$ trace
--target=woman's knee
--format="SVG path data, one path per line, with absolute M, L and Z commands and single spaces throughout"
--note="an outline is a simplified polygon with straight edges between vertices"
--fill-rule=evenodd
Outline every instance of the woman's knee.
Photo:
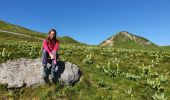
M 43 48 L 42 57 L 41 58 L 43 63 L 47 63 L 48 57 L 48 52 L 44 49 Z
M 43 54 L 44 53 L 48 53 L 46 49 L 42 49 Z
M 43 49 L 42 54 L 42 58 L 49 56 L 48 55 L 48 54 L 47 50 Z

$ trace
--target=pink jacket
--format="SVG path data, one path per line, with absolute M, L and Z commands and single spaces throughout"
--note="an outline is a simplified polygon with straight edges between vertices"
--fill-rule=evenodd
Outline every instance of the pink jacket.
M 43 42 L 43 47 L 48 53 L 49 55 L 50 53 L 53 54 L 54 58 L 54 62 L 56 65 L 56 51 L 58 50 L 59 46 L 59 41 L 57 40 L 56 42 L 52 41 L 51 40 L 49 44 L 47 44 L 47 39 L 44 39 Z

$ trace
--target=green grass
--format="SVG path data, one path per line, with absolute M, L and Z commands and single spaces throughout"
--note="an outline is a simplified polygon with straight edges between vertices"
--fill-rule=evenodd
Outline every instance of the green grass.
M 59 99 L 68 99 L 73 100 L 77 99 L 84 100 L 93 100 L 104 99 L 108 100 L 119 99 L 125 99 L 129 100 L 133 99 L 138 100 L 148 100 L 152 99 L 152 95 L 154 94 L 156 90 L 146 83 L 146 78 L 135 81 L 124 77 L 120 75 L 115 76 L 111 77 L 100 69 L 96 68 L 97 65 L 104 66 L 107 70 L 108 62 L 110 62 L 111 71 L 112 70 L 116 71 L 117 62 L 119 64 L 119 68 L 120 72 L 130 73 L 136 75 L 140 75 L 141 71 L 140 66 L 146 66 L 152 64 L 152 60 L 156 61 L 157 56 L 159 60 L 159 64 L 155 64 L 152 69 L 152 73 L 156 72 L 160 75 L 168 76 L 168 80 L 170 77 L 170 75 L 164 73 L 169 72 L 170 68 L 170 56 L 170 52 L 164 52 L 156 50 L 155 51 L 147 50 L 140 50 L 116 48 L 107 47 L 91 46 L 86 46 L 66 44 L 60 44 L 61 50 L 59 51 L 60 55 L 60 60 L 65 61 L 69 61 L 79 66 L 82 72 L 82 76 L 79 82 L 73 86 L 64 87 L 59 83 L 55 85 L 50 86 L 46 85 L 42 85 L 37 87 L 24 88 L 20 89 L 8 90 L 6 89 L 5 85 L 1 85 L 0 91 L 0 99 L 8 98 L 19 99 L 19 98 L 26 99 L 39 99 L 44 100 Z M 13 52 L 13 50 L 21 51 L 22 52 L 12 53 L 13 54 L 11 58 L 12 59 L 20 58 L 25 56 L 30 58 L 29 53 L 33 44 L 35 47 L 35 57 L 41 57 L 40 52 L 41 42 L 26 42 L 26 43 L 19 41 L 15 42 L 11 42 L 7 40 L 0 44 L 0 53 L 4 47 L 9 52 Z M 161 84 L 165 90 L 165 94 L 166 98 L 170 98 L 169 80 L 166 82 Z M 127 90 L 132 89 L 131 95 L 128 95 L 125 91 L 129 91 Z M 9 59 L 4 59 L 1 63 L 5 61 Z M 91 58 L 90 56 L 86 56 L 91 54 Z

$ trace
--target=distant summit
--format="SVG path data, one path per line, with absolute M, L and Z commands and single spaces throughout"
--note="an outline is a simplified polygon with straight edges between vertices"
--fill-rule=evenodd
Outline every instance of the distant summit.
M 112 36 L 105 40 L 98 45 L 103 46 L 111 46 L 122 43 L 123 44 L 133 43 L 138 45 L 145 46 L 150 46 L 155 45 L 156 47 L 156 45 L 147 39 L 146 38 L 134 35 L 126 31 L 122 31 L 118 33 L 114 36 Z

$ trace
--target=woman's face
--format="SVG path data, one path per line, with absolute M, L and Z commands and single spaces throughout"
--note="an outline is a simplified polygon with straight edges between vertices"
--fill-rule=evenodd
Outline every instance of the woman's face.
M 53 32 L 52 30 L 49 35 L 50 39 L 53 39 L 55 34 L 54 30 Z

